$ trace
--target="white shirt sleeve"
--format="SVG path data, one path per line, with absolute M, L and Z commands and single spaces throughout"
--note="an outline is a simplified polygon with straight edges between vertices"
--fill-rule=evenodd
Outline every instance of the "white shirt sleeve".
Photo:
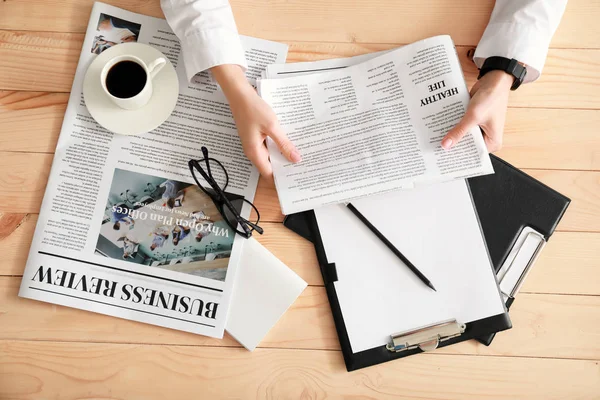
M 231 8 L 227 0 L 161 0 L 161 6 L 171 28 L 180 40 L 186 73 L 189 81 L 198 73 L 218 65 L 229 64 L 236 64 L 245 69 L 247 68 L 244 52 L 239 36 Z
M 527 65 L 527 74 L 524 82 L 530 82 L 539 78 L 545 62 L 551 39 L 559 24 L 568 0 L 496 0 L 495 6 L 492 12 L 489 23 L 477 47 L 474 57 L 475 64 L 480 68 L 487 57 L 498 56 L 515 59 Z

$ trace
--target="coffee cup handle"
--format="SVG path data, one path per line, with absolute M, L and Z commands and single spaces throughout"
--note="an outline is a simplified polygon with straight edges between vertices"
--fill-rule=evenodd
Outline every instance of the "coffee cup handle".
M 166 63 L 166 59 L 162 57 L 159 57 L 148 65 L 148 70 L 151 78 L 153 79 L 158 73 L 164 67 Z

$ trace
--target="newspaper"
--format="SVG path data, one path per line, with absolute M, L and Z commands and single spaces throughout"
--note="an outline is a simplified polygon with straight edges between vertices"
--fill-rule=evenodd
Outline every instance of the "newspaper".
M 296 164 L 288 162 L 272 141 L 268 142 L 279 199 L 284 214 L 299 212 L 334 203 L 346 202 L 356 198 L 420 185 L 494 173 L 480 129 L 474 127 L 452 150 L 444 150 L 440 144 L 443 137 L 464 115 L 470 98 L 454 46 L 449 36 L 436 36 L 390 51 L 346 59 L 286 65 L 269 67 L 259 82 L 260 95 L 273 107 L 283 128 L 299 150 L 303 160 Z
M 24 297 L 215 337 L 222 337 L 243 239 L 229 228 L 210 199 L 194 184 L 187 165 L 188 160 L 202 158 L 201 146 L 207 146 L 212 157 L 222 162 L 229 174 L 228 198 L 253 200 L 258 182 L 258 172 L 244 156 L 231 113 L 225 97 L 207 72 L 197 75 L 191 84 L 187 81 L 178 40 L 164 20 L 133 13 L 101 3 L 95 3 L 91 15 L 37 225 L 19 294 Z M 177 106 L 167 121 L 154 131 L 137 136 L 123 136 L 110 133 L 95 122 L 86 109 L 82 95 L 82 85 L 87 68 L 97 55 L 108 48 L 132 41 L 148 44 L 163 52 L 175 66 L 180 85 Z M 287 45 L 242 36 L 249 66 L 247 76 L 252 83 L 269 63 L 285 62 Z M 241 214 L 248 218 L 250 209 L 242 208 Z

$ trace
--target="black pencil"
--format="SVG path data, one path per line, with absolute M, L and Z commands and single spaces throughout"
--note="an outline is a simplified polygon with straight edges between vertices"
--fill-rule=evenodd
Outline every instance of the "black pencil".
M 405 263 L 412 272 L 424 283 L 433 290 L 436 291 L 436 290 L 432 284 L 414 265 L 384 236 L 378 229 L 367 220 L 365 216 L 360 213 L 351 203 L 347 203 L 347 208 L 363 222 L 363 224 L 369 228 L 396 256 Z

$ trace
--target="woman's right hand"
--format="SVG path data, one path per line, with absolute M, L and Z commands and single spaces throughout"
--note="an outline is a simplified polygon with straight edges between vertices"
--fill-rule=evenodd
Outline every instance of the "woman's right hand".
M 252 86 L 247 81 L 243 71 L 238 65 L 221 65 L 211 69 L 213 75 L 223 90 L 228 100 L 238 131 L 244 151 L 249 160 L 255 165 L 263 176 L 272 176 L 272 171 L 268 151 L 265 145 L 266 138 L 270 137 L 276 144 L 284 156 L 290 161 L 295 163 L 301 161 L 301 157 L 295 146 L 287 137 L 281 128 L 275 114 L 267 103 L 260 97 Z

